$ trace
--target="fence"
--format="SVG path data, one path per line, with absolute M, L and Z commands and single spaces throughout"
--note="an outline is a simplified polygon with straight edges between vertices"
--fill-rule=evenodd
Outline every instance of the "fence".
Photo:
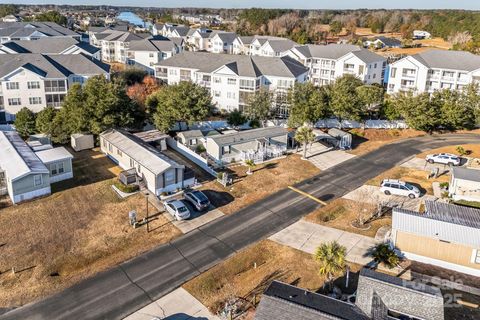
M 318 121 L 315 125 L 316 128 L 337 128 L 352 129 L 356 128 L 377 129 L 405 129 L 409 126 L 402 120 L 396 120 L 392 121 L 384 120 L 366 120 L 364 123 L 355 121 L 344 120 L 341 122 L 334 118 L 332 119 L 323 119 Z M 287 127 L 287 120 L 267 120 L 267 126 L 280 126 Z
M 168 139 L 167 137 L 167 146 L 178 152 L 196 164 L 208 173 L 215 177 L 217 176 L 217 172 L 212 169 L 208 164 L 207 159 L 204 158 L 199 155 L 187 147 L 180 143 L 174 139 L 169 137 Z

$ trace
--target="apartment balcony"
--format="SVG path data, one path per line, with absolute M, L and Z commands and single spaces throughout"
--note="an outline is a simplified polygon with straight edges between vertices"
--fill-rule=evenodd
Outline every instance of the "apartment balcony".
M 343 70 L 344 75 L 345 74 L 355 74 L 355 70 L 351 68 L 346 69 L 345 67 Z
M 202 81 L 198 81 L 198 84 L 205 87 L 210 87 L 211 85 L 211 81 L 207 81 L 201 80 Z M 186 80 L 181 80 L 184 81 L 188 81 Z
M 406 73 L 402 73 L 402 77 L 405 78 L 409 78 L 413 79 L 411 78 L 416 78 L 416 74 Z
M 47 102 L 46 105 L 50 107 L 50 106 L 55 108 L 59 108 L 61 107 L 63 102 Z
M 413 85 L 402 85 L 400 86 L 401 90 L 410 91 L 415 89 L 416 87 Z
M 51 93 L 54 92 L 65 92 L 67 91 L 66 87 L 45 87 L 45 92 Z
M 441 80 L 444 81 L 453 82 L 455 81 L 455 77 L 442 76 Z
M 440 76 L 438 75 L 429 75 L 426 77 L 430 80 L 436 80 L 440 79 Z
M 180 76 L 180 81 L 191 81 L 191 77 L 185 76 Z

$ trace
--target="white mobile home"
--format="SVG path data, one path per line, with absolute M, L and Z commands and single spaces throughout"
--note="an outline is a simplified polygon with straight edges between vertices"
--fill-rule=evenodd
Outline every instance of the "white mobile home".
M 72 162 L 73 156 L 63 147 L 56 147 L 58 148 L 53 148 L 36 152 L 35 153 L 39 158 L 45 165 L 49 169 L 50 175 L 50 182 L 53 183 L 73 178 L 73 169 Z
M 15 131 L 0 131 L 0 171 L 3 171 L 5 177 L 4 182 L 10 198 L 14 204 L 37 197 L 48 195 L 51 193 L 50 184 L 50 177 L 48 168 L 25 142 L 21 138 Z
M 449 196 L 453 198 L 456 201 L 460 200 L 473 201 L 480 202 L 480 170 L 464 168 L 457 167 L 453 167 L 451 178 L 449 186 Z
M 158 196 L 165 192 L 171 192 L 176 190 L 185 188 L 194 184 L 195 180 L 192 173 L 186 170 L 185 166 L 179 164 L 172 160 L 155 148 L 134 135 L 122 130 L 117 130 L 114 129 L 103 132 L 100 136 L 100 143 L 101 149 L 105 154 L 122 168 L 126 170 L 134 168 L 138 176 L 143 179 L 144 184 L 148 190 Z

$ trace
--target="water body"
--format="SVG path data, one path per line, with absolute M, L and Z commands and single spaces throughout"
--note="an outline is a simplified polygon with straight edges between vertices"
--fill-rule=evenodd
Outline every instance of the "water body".
M 132 12 L 121 12 L 117 17 L 117 19 L 128 22 L 135 25 L 146 28 L 149 28 L 151 24 L 148 22 L 146 22 L 141 18 L 134 13 Z

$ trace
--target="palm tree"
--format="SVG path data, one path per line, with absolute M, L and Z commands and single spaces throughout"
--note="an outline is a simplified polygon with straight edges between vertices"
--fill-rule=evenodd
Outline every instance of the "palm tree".
M 345 270 L 346 266 L 346 248 L 335 241 L 330 242 L 321 244 L 316 250 L 314 254 L 314 260 L 320 264 L 319 275 L 326 276 L 331 291 L 332 288 L 334 276 L 340 274 Z
M 248 168 L 247 174 L 250 175 L 253 173 L 252 170 L 256 165 L 254 161 L 255 160 L 249 159 L 247 160 L 245 160 L 245 164 Z
M 315 141 L 315 135 L 313 132 L 312 128 L 305 126 L 301 126 L 303 127 L 298 128 L 295 134 L 295 140 L 298 142 L 303 144 L 303 154 L 302 159 L 306 161 L 306 157 L 307 145 Z
M 388 243 L 381 243 L 372 248 L 372 249 L 370 253 L 376 263 L 382 263 L 387 267 L 391 269 L 395 267 L 399 264 L 400 260 L 400 258 L 397 254 L 394 249 L 392 249 Z

